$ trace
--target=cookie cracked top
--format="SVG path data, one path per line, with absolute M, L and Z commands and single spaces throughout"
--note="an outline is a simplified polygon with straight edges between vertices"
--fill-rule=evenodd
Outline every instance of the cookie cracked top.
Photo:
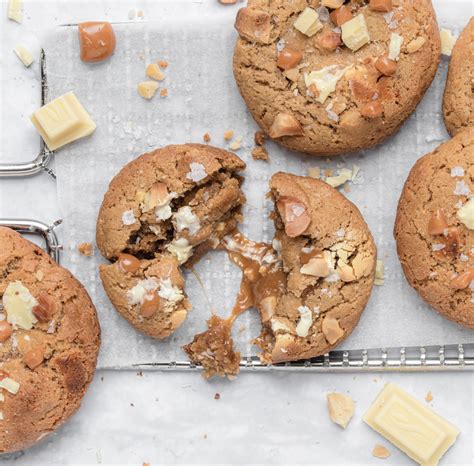
M 29 446 L 55 430 L 78 409 L 86 390 L 94 375 L 100 343 L 100 329 L 95 309 L 85 289 L 70 273 L 58 265 L 41 249 L 12 230 L 0 226 L 0 449 L 0 453 L 16 451 Z
M 406 277 L 409 283 L 420 295 L 424 300 L 445 317 L 469 328 L 474 328 L 474 127 L 459 132 L 454 138 L 444 143 L 433 152 L 426 155 L 419 160 L 412 169 L 406 182 L 399 203 L 395 227 L 395 235 L 399 257 Z
M 236 228 L 241 218 L 241 206 L 245 199 L 241 187 L 242 179 L 237 173 L 245 168 L 245 163 L 235 155 L 227 151 L 209 146 L 196 144 L 170 146 L 142 155 L 124 167 L 112 181 L 104 198 L 97 221 L 97 244 L 104 257 L 113 264 L 100 266 L 100 274 L 105 291 L 118 312 L 140 331 L 154 338 L 166 338 L 183 323 L 191 306 L 184 291 L 184 281 L 180 267 L 195 262 L 208 250 L 216 246 L 224 236 Z
M 373 146 L 394 132 L 413 111 L 434 77 L 439 62 L 440 42 L 435 15 L 430 1 L 388 0 L 297 0 L 290 2 L 282 0 L 250 0 L 248 6 L 238 11 L 236 28 L 240 36 L 234 50 L 234 75 L 241 93 L 252 115 L 267 134 L 288 148 L 316 155 L 335 155 Z

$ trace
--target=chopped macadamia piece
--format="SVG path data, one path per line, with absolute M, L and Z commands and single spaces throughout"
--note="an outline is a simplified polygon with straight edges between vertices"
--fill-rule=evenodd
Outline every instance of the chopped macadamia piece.
M 29 67 L 33 62 L 33 57 L 30 51 L 25 47 L 21 45 L 19 45 L 14 48 L 14 51 L 17 56 L 21 61 L 25 67 Z
M 266 12 L 252 8 L 244 7 L 238 11 L 235 23 L 235 27 L 241 37 L 246 39 L 251 42 L 256 42 L 265 44 L 270 42 L 271 24 L 271 16 Z
M 356 51 L 366 44 L 370 42 L 370 37 L 365 18 L 363 14 L 359 14 L 359 15 L 341 25 L 342 36 L 342 40 L 347 47 L 354 51 Z
M 33 113 L 31 120 L 50 150 L 55 150 L 78 139 L 88 136 L 95 131 L 96 126 L 87 112 L 72 91 L 55 99 L 42 107 Z
M 376 268 L 374 284 L 380 286 L 384 284 L 384 264 L 382 260 L 377 260 L 376 264 Z
M 344 336 L 344 330 L 339 326 L 339 321 L 332 317 L 326 316 L 322 323 L 322 330 L 324 335 L 326 339 L 331 345 L 336 343 L 340 338 Z
M 279 138 L 285 136 L 301 136 L 303 132 L 301 125 L 297 119 L 291 114 L 287 113 L 279 113 L 275 118 L 273 123 L 269 131 L 269 136 L 273 138 Z
M 397 67 L 397 63 L 396 61 L 391 59 L 386 56 L 381 56 L 376 60 L 375 65 L 376 69 L 381 73 L 386 76 L 392 76 L 396 71 Z
M 331 12 L 330 15 L 331 21 L 337 26 L 335 27 L 340 27 L 345 23 L 351 20 L 353 17 L 351 10 L 349 6 L 344 5 L 339 8 Z
M 148 100 L 152 99 L 155 95 L 159 87 L 158 83 L 154 81 L 145 81 L 140 83 L 139 83 L 137 87 L 137 90 L 140 96 Z
M 147 66 L 146 71 L 147 76 L 148 76 L 153 79 L 158 81 L 162 81 L 165 79 L 165 75 L 161 70 L 157 63 L 152 63 Z
M 388 58 L 395 61 L 398 61 L 399 59 L 401 48 L 403 41 L 404 40 L 402 36 L 396 33 L 391 33 L 389 48 Z
M 457 39 L 456 38 L 451 31 L 445 28 L 441 28 L 440 30 L 441 46 L 441 52 L 442 54 L 447 56 L 451 56 L 452 51 Z
M 414 53 L 421 49 L 421 48 L 425 43 L 427 38 L 420 36 L 418 37 L 407 44 L 407 49 L 408 53 Z
M 8 19 L 12 20 L 18 23 L 22 23 L 22 0 L 9 0 L 8 5 L 8 9 L 7 13 Z
M 372 119 L 377 118 L 383 115 L 384 109 L 383 104 L 379 101 L 373 101 L 364 104 L 360 107 L 360 111 L 361 115 L 367 118 Z
M 373 447 L 372 454 L 375 458 L 385 459 L 391 456 L 391 452 L 385 447 L 381 445 L 377 444 Z
M 455 277 L 456 278 L 452 279 L 450 284 L 452 288 L 459 290 L 465 289 L 471 286 L 472 285 L 470 284 L 474 282 L 474 268 L 471 268 Z
M 283 196 L 277 202 L 277 209 L 285 225 L 285 231 L 288 236 L 294 238 L 302 234 L 307 228 L 311 222 L 311 219 L 308 213 L 305 205 L 296 198 Z
M 278 57 L 277 64 L 278 67 L 283 70 L 289 70 L 295 68 L 301 62 L 303 55 L 302 53 L 293 49 L 289 47 L 285 47 L 280 53 Z
M 338 48 L 342 43 L 341 38 L 341 34 L 333 31 L 327 31 L 322 32 L 318 37 L 318 43 L 321 48 L 325 50 L 332 51 Z
M 296 20 L 294 24 L 295 29 L 296 29 L 305 35 L 311 37 L 315 35 L 319 30 L 323 28 L 323 25 L 320 20 L 317 11 L 311 8 L 306 7 Z
M 332 421 L 340 426 L 345 429 L 354 415 L 355 407 L 353 399 L 347 395 L 340 393 L 335 392 L 327 394 L 327 403 L 329 415 Z

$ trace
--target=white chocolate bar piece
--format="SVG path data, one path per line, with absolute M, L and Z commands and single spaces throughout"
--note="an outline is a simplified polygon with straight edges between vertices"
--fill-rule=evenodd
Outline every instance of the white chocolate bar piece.
M 14 21 L 18 23 L 22 23 L 22 0 L 9 0 L 7 15 L 9 19 Z
M 25 67 L 29 67 L 31 65 L 33 61 L 33 57 L 31 53 L 28 49 L 21 45 L 17 45 L 14 49 L 14 51 Z
M 458 429 L 394 384 L 390 383 L 385 386 L 363 418 L 366 423 L 418 463 L 423 466 L 435 466 L 448 449 L 454 444 L 459 433 Z
M 31 120 L 42 137 L 50 150 L 54 150 L 76 140 L 89 135 L 93 133 L 96 128 L 96 125 L 79 101 L 73 92 L 68 92 L 49 103 L 39 109 L 31 116 Z

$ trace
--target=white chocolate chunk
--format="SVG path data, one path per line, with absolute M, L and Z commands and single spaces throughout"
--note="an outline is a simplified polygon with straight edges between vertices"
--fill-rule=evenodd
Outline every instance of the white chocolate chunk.
M 441 52 L 442 54 L 447 56 L 451 56 L 452 51 L 457 39 L 456 38 L 450 30 L 445 28 L 441 28 L 440 30 L 441 46 Z
M 17 56 L 21 61 L 25 67 L 29 67 L 33 62 L 33 57 L 30 51 L 25 47 L 21 45 L 17 45 L 14 49 L 14 51 Z
M 304 74 L 305 84 L 308 89 L 313 83 L 316 87 L 319 93 L 316 100 L 321 103 L 324 103 L 328 96 L 335 91 L 338 81 L 342 78 L 349 67 L 343 68 L 337 65 L 331 65 L 316 71 Z
M 145 301 L 145 297 L 147 294 L 154 293 L 158 289 L 159 285 L 158 281 L 154 278 L 149 278 L 147 279 L 141 280 L 131 289 L 127 291 L 127 297 L 129 304 L 134 305 L 140 304 L 141 306 Z
M 372 428 L 391 442 L 416 462 L 422 465 L 436 465 L 441 458 L 455 441 L 459 433 L 458 429 L 426 407 L 421 403 L 393 383 L 388 383 L 362 418 Z
M 172 210 L 169 204 L 155 208 L 155 215 L 157 220 L 162 221 L 166 220 L 172 217 Z
M 8 7 L 8 11 L 7 13 L 8 19 L 12 20 L 18 23 L 22 23 L 22 0 L 9 0 Z
M 0 381 L 0 388 L 6 389 L 9 393 L 13 394 L 17 394 L 19 390 L 20 386 L 20 384 L 14 380 L 8 377 L 6 377 Z
M 380 286 L 384 284 L 384 262 L 381 260 L 377 260 L 376 265 L 375 277 L 374 284 L 378 286 Z
M 190 173 L 187 173 L 186 178 L 194 182 L 199 182 L 206 178 L 208 175 L 203 164 L 195 162 L 191 162 L 189 165 L 190 169 Z
M 146 69 L 146 73 L 149 77 L 158 81 L 162 81 L 165 79 L 165 75 L 162 71 L 160 67 L 155 63 L 151 63 L 153 64 L 148 65 Z
M 312 313 L 311 309 L 306 306 L 299 306 L 298 310 L 300 314 L 300 319 L 296 327 L 296 334 L 300 337 L 307 337 L 310 328 L 313 322 Z
M 161 279 L 159 285 L 158 295 L 162 298 L 168 301 L 175 302 L 179 302 L 184 298 L 182 290 L 178 287 L 173 285 L 170 278 L 165 279 Z
M 327 394 L 327 403 L 329 415 L 332 421 L 340 426 L 345 429 L 353 416 L 355 409 L 354 400 L 353 402 L 352 398 L 344 394 L 335 392 Z
M 14 281 L 16 282 L 9 283 L 3 295 L 2 301 L 7 315 L 7 322 L 18 327 L 29 331 L 37 321 L 37 320 L 32 311 L 34 307 L 38 305 L 37 300 L 33 297 L 28 289 L 19 281 Z
M 470 230 L 474 230 L 474 197 L 471 198 L 458 210 L 457 215 L 458 219 Z
M 166 247 L 167 250 L 177 258 L 179 263 L 182 264 L 186 262 L 190 258 L 192 254 L 192 247 L 186 238 L 180 238 L 175 240 Z
M 353 171 L 345 168 L 343 168 L 340 170 L 338 175 L 326 178 L 326 183 L 327 183 L 333 187 L 336 188 L 344 184 L 348 181 L 352 180 L 353 175 Z
M 191 207 L 187 206 L 183 206 L 174 214 L 174 218 L 176 223 L 176 231 L 180 232 L 187 229 L 191 235 L 195 234 L 199 231 L 200 227 L 200 222 L 199 217 L 195 215 L 192 211 Z
M 392 60 L 398 61 L 399 59 L 401 48 L 403 41 L 403 37 L 400 35 L 396 33 L 391 33 L 391 35 L 389 47 L 388 58 Z
M 135 215 L 133 210 L 129 210 L 122 213 L 122 223 L 127 226 L 134 224 L 136 221 Z
M 365 18 L 361 13 L 350 20 L 341 25 L 342 37 L 341 35 L 342 40 L 347 47 L 354 51 L 356 51 L 366 44 L 370 42 L 370 37 Z
M 95 130 L 96 126 L 87 112 L 76 97 L 73 92 L 68 92 L 49 103 L 39 109 L 31 116 L 31 120 L 42 137 L 50 150 L 54 150 L 76 140 L 92 134 Z
M 295 22 L 294 25 L 295 28 L 306 36 L 311 37 L 315 35 L 323 26 L 319 18 L 318 13 L 314 9 L 307 7 L 299 16 Z

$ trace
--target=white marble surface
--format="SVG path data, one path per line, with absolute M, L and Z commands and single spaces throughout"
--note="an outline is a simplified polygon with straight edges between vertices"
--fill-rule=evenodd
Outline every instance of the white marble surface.
M 361 422 L 361 416 L 385 382 L 394 381 L 422 400 L 429 389 L 435 396 L 431 406 L 461 429 L 462 434 L 441 464 L 458 465 L 473 465 L 473 375 L 469 373 L 409 374 L 243 374 L 234 382 L 219 381 L 205 382 L 197 373 L 145 373 L 140 377 L 134 372 L 99 371 L 79 412 L 60 431 L 27 452 L 0 458 L 0 464 L 123 464 L 230 463 L 297 463 L 355 465 L 378 464 L 381 460 L 372 458 L 371 451 L 376 442 L 388 444 Z M 4 13 L 7 3 L 1 2 L 0 23 L 0 76 L 1 82 L 0 161 L 23 161 L 33 158 L 38 148 L 38 140 L 27 118 L 39 103 L 38 68 L 25 70 L 10 50 L 18 43 L 24 43 L 37 51 L 48 32 L 54 25 L 96 19 L 126 21 L 131 8 L 144 10 L 146 21 L 156 20 L 172 11 L 159 1 L 77 1 L 25 1 L 25 22 L 21 25 L 6 21 Z M 60 216 L 54 182 L 45 173 L 28 180 L 0 180 L 0 217 L 31 217 L 50 223 Z M 327 420 L 325 393 L 333 390 L 350 393 L 357 402 L 356 416 L 345 432 Z M 455 2 L 446 0 L 434 2 L 440 13 L 439 24 L 448 26 L 469 8 L 469 1 Z M 238 6 L 221 7 L 216 0 L 189 1 L 189 7 L 203 17 L 215 8 L 228 8 L 231 15 Z M 402 454 L 389 446 L 393 455 L 385 464 L 413 464 Z M 221 394 L 220 400 L 213 399 L 216 392 Z

